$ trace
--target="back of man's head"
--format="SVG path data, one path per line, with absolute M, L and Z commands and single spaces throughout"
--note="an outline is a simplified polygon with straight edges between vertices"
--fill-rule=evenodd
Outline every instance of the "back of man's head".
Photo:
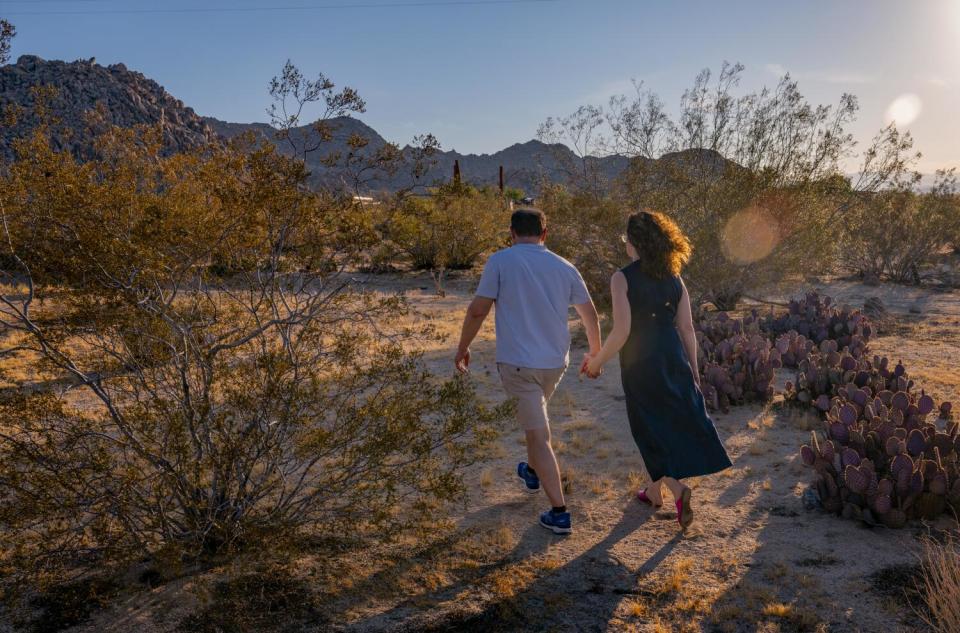
M 546 229 L 546 218 L 543 212 L 538 209 L 529 208 L 521 208 L 514 211 L 511 218 L 511 228 L 518 237 L 539 237 Z

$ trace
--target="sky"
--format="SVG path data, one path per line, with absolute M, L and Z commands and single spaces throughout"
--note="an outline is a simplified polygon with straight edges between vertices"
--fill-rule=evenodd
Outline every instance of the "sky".
M 782 73 L 789 72 L 812 103 L 832 104 L 846 91 L 858 96 L 862 110 L 851 130 L 863 147 L 893 114 L 911 134 L 923 156 L 917 167 L 925 173 L 960 163 L 960 0 L 805 0 L 801 2 L 758 1 L 566 0 L 241 0 L 0 0 L 0 14 L 19 30 L 11 54 L 68 60 L 95 58 L 101 65 L 121 62 L 155 80 L 200 114 L 235 122 L 267 121 L 268 83 L 289 58 L 309 76 L 321 71 L 339 85 L 354 87 L 367 102 L 367 112 L 358 116 L 389 140 L 404 144 L 420 133 L 435 133 L 444 149 L 486 154 L 532 138 L 546 117 L 567 115 L 581 104 L 604 104 L 611 95 L 632 90 L 631 81 L 641 81 L 673 108 L 701 68 L 718 69 L 724 61 L 744 63 L 743 91 L 775 84 Z

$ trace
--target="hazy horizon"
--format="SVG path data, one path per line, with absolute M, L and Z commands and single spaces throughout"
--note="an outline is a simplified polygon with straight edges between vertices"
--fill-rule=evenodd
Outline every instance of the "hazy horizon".
M 122 63 L 156 81 L 199 114 L 237 123 L 266 122 L 267 84 L 289 58 L 309 76 L 321 71 L 340 86 L 353 86 L 367 102 L 367 112 L 357 117 L 387 139 L 404 145 L 417 133 L 435 133 L 445 150 L 486 155 L 535 137 L 538 125 L 548 117 L 568 114 L 581 104 L 603 105 L 611 95 L 629 92 L 634 79 L 660 95 L 672 112 L 700 69 L 718 70 L 723 60 L 745 64 L 741 91 L 774 85 L 788 71 L 812 104 L 836 104 L 843 92 L 856 94 L 862 107 L 851 129 L 861 149 L 893 115 L 915 138 L 915 149 L 925 154 L 916 167 L 923 173 L 960 165 L 960 135 L 952 118 L 960 102 L 960 2 L 937 0 L 912 5 L 887 0 L 869 3 L 830 3 L 817 0 L 798 7 L 745 2 L 730 8 L 700 1 L 669 6 L 609 0 L 588 4 L 571 0 L 537 0 L 309 3 L 293 5 L 245 0 L 227 6 L 209 2 L 152 7 L 139 0 L 22 0 L 0 2 L 0 14 L 18 27 L 11 59 L 27 54 L 68 61 L 95 57 L 100 64 Z

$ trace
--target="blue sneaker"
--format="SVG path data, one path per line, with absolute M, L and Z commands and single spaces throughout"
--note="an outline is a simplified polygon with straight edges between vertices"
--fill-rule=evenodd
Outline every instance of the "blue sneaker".
M 539 478 L 533 469 L 525 462 L 519 462 L 517 469 L 517 475 L 524 480 L 526 491 L 532 493 L 538 492 L 540 488 Z
M 572 533 L 571 520 L 570 512 L 554 513 L 552 509 L 542 513 L 540 516 L 540 525 L 551 530 L 555 534 L 568 534 Z

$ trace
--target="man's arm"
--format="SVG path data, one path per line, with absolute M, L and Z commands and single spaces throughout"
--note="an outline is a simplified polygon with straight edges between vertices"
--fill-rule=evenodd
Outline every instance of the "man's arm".
M 470 345 L 473 341 L 494 304 L 494 300 L 486 297 L 476 296 L 469 305 L 464 320 L 455 360 L 456 369 L 462 373 L 468 371 L 470 359 Z
M 611 289 L 613 320 L 613 327 L 608 335 L 606 343 L 597 354 L 592 356 L 584 370 L 590 378 L 599 376 L 605 363 L 618 353 L 629 338 L 631 327 L 631 312 L 627 295 L 627 280 L 621 271 L 616 271 L 611 278 Z
M 592 300 L 588 300 L 586 303 L 576 304 L 574 307 L 579 315 L 586 331 L 589 347 L 589 356 L 595 356 L 601 349 L 601 334 L 598 313 Z

